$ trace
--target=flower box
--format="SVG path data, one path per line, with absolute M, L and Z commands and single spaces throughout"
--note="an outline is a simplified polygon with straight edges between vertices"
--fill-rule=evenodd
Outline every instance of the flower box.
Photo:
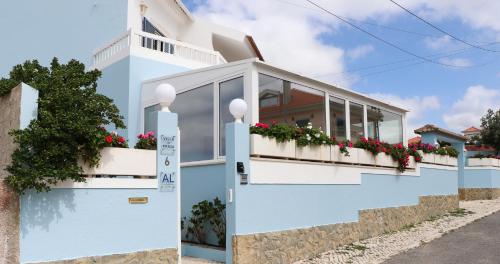
M 102 149 L 100 162 L 97 167 L 91 168 L 86 164 L 80 161 L 84 174 L 89 175 L 114 175 L 118 176 L 122 175 L 127 176 L 156 176 L 156 150 L 148 150 L 106 147 Z
M 447 165 L 453 166 L 457 166 L 458 164 L 458 159 L 455 157 L 447 156 Z
M 295 154 L 296 159 L 307 160 L 329 161 L 330 161 L 330 146 L 326 145 L 310 145 L 306 146 L 297 146 L 296 149 Z
M 422 158 L 422 162 L 425 163 L 435 163 L 435 155 L 430 153 L 424 153 L 423 151 L 419 150 L 418 151 L 420 154 Z
M 499 159 L 489 158 L 469 158 L 468 161 L 468 166 L 499 166 Z
M 296 158 L 296 150 L 295 141 L 284 142 L 280 143 L 275 140 L 274 138 L 270 138 L 255 134 L 251 134 L 250 137 L 250 149 L 251 155 L 267 156 L 289 158 Z
M 410 156 L 409 159 L 408 168 L 411 169 L 415 169 L 416 167 L 416 163 L 415 158 L 414 156 Z
M 371 165 L 375 165 L 375 156 L 370 152 L 366 150 L 362 149 L 358 149 L 358 163 L 360 164 Z
M 397 162 L 393 160 L 392 156 L 385 153 L 380 153 L 375 156 L 375 163 L 377 166 L 390 167 L 398 167 L 398 163 Z
M 355 148 L 348 148 L 349 156 L 345 156 L 345 154 L 340 152 L 340 150 L 339 146 L 335 145 L 336 146 L 331 146 L 331 161 L 336 162 L 350 163 L 357 164 L 358 162 L 358 153 L 359 149 Z
M 446 165 L 448 165 L 447 155 L 443 155 L 435 154 L 435 164 Z

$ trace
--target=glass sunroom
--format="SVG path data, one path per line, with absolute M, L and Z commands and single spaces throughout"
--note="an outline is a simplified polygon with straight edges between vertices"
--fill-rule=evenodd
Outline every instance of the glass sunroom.
M 155 88 L 162 83 L 168 83 L 174 86 L 177 92 L 177 97 L 171 107 L 172 111 L 178 114 L 181 133 L 181 163 L 194 163 L 223 160 L 225 155 L 225 143 L 224 127 L 227 122 L 234 122 L 228 107 L 233 98 L 243 98 L 249 107 L 244 123 L 254 124 L 258 122 L 268 123 L 274 122 L 303 126 L 309 123 L 324 130 L 327 134 L 341 140 L 346 139 L 356 141 L 363 137 L 374 138 L 391 144 L 406 143 L 406 116 L 407 110 L 359 93 L 278 68 L 258 60 L 250 59 L 171 75 L 144 82 L 142 86 L 139 132 L 155 131 L 154 113 L 159 110 L 159 102 L 154 96 Z

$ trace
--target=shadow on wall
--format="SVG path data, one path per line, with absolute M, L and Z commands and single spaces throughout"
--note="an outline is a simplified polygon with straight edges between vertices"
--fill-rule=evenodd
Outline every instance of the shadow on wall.
M 64 207 L 68 210 L 75 212 L 74 191 L 63 191 L 63 189 L 54 189 L 49 192 L 41 195 L 35 191 L 29 191 L 21 197 L 22 203 L 21 213 L 20 218 L 23 223 L 21 226 L 21 233 L 23 238 L 29 233 L 28 229 L 39 228 L 49 232 L 49 227 L 52 222 L 61 219 L 63 216 L 61 212 L 61 208 Z

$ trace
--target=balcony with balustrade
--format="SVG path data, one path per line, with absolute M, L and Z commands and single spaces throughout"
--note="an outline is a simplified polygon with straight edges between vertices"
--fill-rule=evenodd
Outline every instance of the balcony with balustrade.
M 227 63 L 226 59 L 217 51 L 211 50 L 204 48 L 146 32 L 141 32 L 129 30 L 94 52 L 93 57 L 93 68 L 98 69 L 102 69 L 130 55 L 148 58 L 154 60 L 193 69 L 200 68 Z

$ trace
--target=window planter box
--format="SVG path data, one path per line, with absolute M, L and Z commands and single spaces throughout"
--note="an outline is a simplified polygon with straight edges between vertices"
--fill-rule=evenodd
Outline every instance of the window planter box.
M 458 159 L 454 157 L 447 156 L 447 165 L 454 166 L 458 166 Z
M 468 166 L 499 166 L 499 159 L 489 158 L 469 158 L 468 161 Z
M 261 135 L 252 134 L 250 137 L 250 151 L 251 155 L 267 156 L 289 158 L 296 158 L 296 150 L 295 141 L 293 141 L 278 143 L 275 139 L 261 136 Z
M 375 156 L 370 152 L 363 149 L 358 149 L 358 161 L 360 164 L 369 165 L 374 165 L 376 164 L 375 160 Z
M 331 161 L 336 162 L 351 163 L 355 164 L 359 163 L 358 160 L 358 153 L 359 149 L 353 148 L 348 148 L 349 154 L 349 156 L 345 156 L 342 152 L 341 154 L 339 147 L 335 145 L 336 146 L 331 146 Z
M 419 150 L 418 151 L 422 157 L 422 162 L 425 163 L 435 163 L 435 156 L 434 154 L 424 153 L 423 151 Z
M 435 157 L 435 163 L 437 164 L 444 165 L 448 165 L 448 159 L 447 161 L 448 156 L 446 155 L 442 155 L 436 154 L 434 155 Z
M 398 165 L 399 164 L 395 161 L 393 159 L 391 155 L 387 155 L 386 153 L 380 153 L 375 156 L 375 163 L 377 166 L 392 167 L 397 167 Z
M 414 157 L 412 156 L 410 156 L 409 159 L 408 168 L 411 169 L 415 169 L 416 167 L 416 162 Z
M 101 157 L 98 167 L 92 168 L 80 161 L 84 174 L 89 175 L 112 175 L 121 176 L 119 175 L 128 176 L 156 176 L 156 150 L 146 150 L 123 148 L 103 148 L 101 152 Z
M 310 145 L 308 146 L 296 146 L 295 156 L 296 154 L 296 159 L 307 160 L 330 161 L 330 146 L 326 145 L 314 146 Z

